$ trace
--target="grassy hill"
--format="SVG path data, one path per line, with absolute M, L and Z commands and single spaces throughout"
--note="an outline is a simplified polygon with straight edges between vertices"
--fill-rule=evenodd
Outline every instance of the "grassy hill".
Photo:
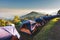
M 52 20 L 45 25 L 47 26 L 44 26 L 40 32 L 36 35 L 34 36 L 33 40 L 51 40 L 50 37 L 49 33 L 51 34 L 53 33 L 49 31 L 53 30 L 51 29 L 54 28 L 55 23 L 59 20 L 55 20 L 59 18 L 56 18 Z

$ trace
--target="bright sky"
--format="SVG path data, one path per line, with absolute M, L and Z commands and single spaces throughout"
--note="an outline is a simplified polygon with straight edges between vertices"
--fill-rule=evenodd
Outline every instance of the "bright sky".
M 51 13 L 59 10 L 60 8 L 60 0 L 0 0 L 0 17 L 9 17 L 15 15 L 20 15 L 18 16 L 24 15 L 32 11 L 43 12 L 45 12 L 51 14 Z

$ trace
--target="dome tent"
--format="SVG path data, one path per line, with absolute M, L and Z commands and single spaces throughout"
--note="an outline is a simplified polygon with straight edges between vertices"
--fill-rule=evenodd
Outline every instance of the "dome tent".
M 28 21 L 24 21 L 20 29 L 20 31 L 25 32 L 23 33 L 32 34 L 33 30 L 34 32 L 35 26 L 33 26 L 37 23 L 36 22 L 31 20 L 26 20 Z M 22 31 L 23 29 L 24 31 Z M 24 29 L 25 29 L 26 30 L 24 30 Z M 27 32 L 28 32 L 29 33 L 27 33 Z
M 11 26 L 6 26 L 4 27 L 0 27 L 0 40 L 13 40 L 15 36 L 18 40 L 20 37 L 20 36 L 15 27 Z

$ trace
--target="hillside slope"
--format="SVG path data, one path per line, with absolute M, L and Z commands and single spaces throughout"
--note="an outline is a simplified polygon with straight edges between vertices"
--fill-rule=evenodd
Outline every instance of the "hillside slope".
M 53 19 L 55 20 L 51 20 L 40 32 L 32 39 L 35 40 L 60 40 L 60 20 L 59 20 Z

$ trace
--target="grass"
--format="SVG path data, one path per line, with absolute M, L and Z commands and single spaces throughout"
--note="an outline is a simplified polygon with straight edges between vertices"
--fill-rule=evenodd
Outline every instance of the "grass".
M 48 35 L 49 31 L 53 28 L 54 24 L 59 20 L 56 20 L 60 18 L 55 18 L 53 19 L 44 26 L 40 32 L 36 35 L 35 36 L 33 39 L 34 40 L 48 40 Z

